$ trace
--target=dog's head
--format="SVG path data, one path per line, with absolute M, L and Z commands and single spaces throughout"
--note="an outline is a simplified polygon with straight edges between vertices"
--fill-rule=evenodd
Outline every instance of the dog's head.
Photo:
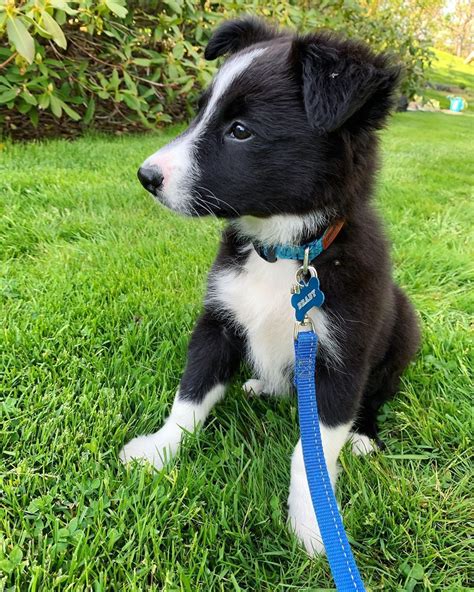
M 223 23 L 213 35 L 205 51 L 205 58 L 211 60 L 224 55 L 229 56 L 201 97 L 197 115 L 185 132 L 145 161 L 138 173 L 141 183 L 164 204 L 174 210 L 189 215 L 215 214 L 220 217 L 233 218 L 244 216 L 266 217 L 277 214 L 304 214 L 343 209 L 344 186 L 356 169 L 367 167 L 367 154 L 374 139 L 374 131 L 382 126 L 392 105 L 394 91 L 399 75 L 399 68 L 391 66 L 384 55 L 375 55 L 364 45 L 351 41 L 343 41 L 326 33 L 298 36 L 276 30 L 255 19 L 247 18 Z

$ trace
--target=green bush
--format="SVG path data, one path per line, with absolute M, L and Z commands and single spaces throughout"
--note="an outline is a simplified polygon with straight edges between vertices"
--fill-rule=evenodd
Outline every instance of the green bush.
M 218 2 L 187 0 L 140 0 L 125 2 L 121 0 L 0 0 L 0 40 L 7 42 L 0 49 L 0 129 L 15 136 L 27 137 L 61 133 L 71 134 L 92 125 L 99 129 L 119 131 L 148 127 L 187 117 L 194 104 L 199 89 L 209 81 L 215 66 L 204 61 L 202 48 L 219 20 L 245 13 L 263 15 L 283 25 L 306 31 L 321 27 L 327 27 L 367 40 L 377 49 L 390 49 L 398 53 L 408 73 L 403 92 L 411 96 L 418 90 L 430 55 L 426 41 L 420 40 L 415 12 L 399 0 L 392 0 L 381 8 L 348 0 L 322 0 L 317 8 L 312 1 L 267 2 L 243 0 Z

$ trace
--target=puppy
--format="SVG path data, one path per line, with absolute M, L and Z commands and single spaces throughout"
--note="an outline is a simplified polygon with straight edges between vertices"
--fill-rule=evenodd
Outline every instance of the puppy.
M 369 452 L 377 435 L 376 415 L 380 405 L 397 391 L 400 375 L 416 352 L 420 340 L 415 314 L 405 294 L 392 281 L 387 241 L 372 202 L 378 147 L 377 130 L 382 127 L 392 107 L 400 70 L 383 55 L 375 55 L 364 45 L 322 33 L 301 36 L 278 31 L 253 18 L 224 22 L 213 35 L 205 51 L 206 60 L 229 56 L 200 100 L 197 116 L 183 134 L 148 158 L 137 173 L 142 184 L 164 205 L 179 213 L 191 216 L 215 215 L 229 220 L 210 273 L 204 307 L 191 336 L 186 367 L 168 419 L 158 432 L 131 440 L 120 453 L 121 460 L 144 459 L 159 468 L 177 452 L 184 433 L 203 423 L 243 360 L 249 362 L 256 375 L 243 386 L 255 394 L 279 395 L 292 392 L 294 312 L 290 303 L 290 292 L 300 261 L 272 256 L 282 246 L 306 245 L 321 236 L 329 228 L 339 230 L 331 245 L 314 260 L 326 303 L 309 314 L 319 338 L 316 379 L 324 452 L 333 486 L 337 478 L 337 458 L 344 443 L 352 437 L 355 452 Z M 310 554 L 324 550 L 309 493 L 300 440 L 292 455 L 289 500 L 289 524 Z

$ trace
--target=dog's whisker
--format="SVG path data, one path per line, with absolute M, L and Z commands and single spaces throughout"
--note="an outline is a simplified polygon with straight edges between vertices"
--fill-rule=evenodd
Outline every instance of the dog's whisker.
M 230 204 L 226 201 L 221 198 L 218 198 L 210 189 L 202 187 L 203 186 L 197 186 L 197 188 L 201 190 L 206 191 L 209 197 L 209 198 L 213 199 L 217 202 L 224 204 L 227 207 L 234 213 L 238 216 L 240 216 L 240 214 L 237 209 Z
M 215 212 L 213 212 L 204 198 L 197 191 L 193 191 L 193 195 L 199 205 L 210 215 L 217 219 Z

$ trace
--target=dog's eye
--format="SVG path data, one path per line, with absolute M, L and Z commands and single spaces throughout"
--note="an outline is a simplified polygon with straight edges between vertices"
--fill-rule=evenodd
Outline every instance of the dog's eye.
M 245 140 L 251 137 L 252 134 L 248 128 L 243 124 L 239 122 L 234 122 L 229 131 L 229 136 L 237 140 Z

